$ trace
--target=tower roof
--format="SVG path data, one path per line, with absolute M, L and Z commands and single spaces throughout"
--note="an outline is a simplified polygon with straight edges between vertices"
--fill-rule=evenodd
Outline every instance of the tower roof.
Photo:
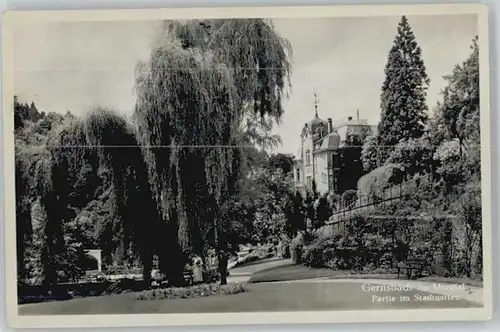
M 316 117 L 314 118 L 308 122 L 307 121 L 307 126 L 311 132 L 312 134 L 316 133 L 317 129 L 323 126 L 325 129 L 326 130 L 328 126 L 328 122 L 325 120 L 318 117 Z
M 318 100 L 317 95 L 318 94 L 314 93 L 314 101 L 315 115 L 313 119 L 306 123 L 308 129 L 312 134 L 316 133 L 318 128 L 323 127 L 324 127 L 326 131 L 328 127 L 328 123 L 326 120 L 319 118 L 318 113 Z

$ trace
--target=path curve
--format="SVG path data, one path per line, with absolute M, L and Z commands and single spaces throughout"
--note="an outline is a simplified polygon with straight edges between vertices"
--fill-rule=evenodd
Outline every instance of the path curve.
M 229 270 L 228 283 L 243 283 L 248 282 L 251 276 L 255 273 L 272 268 L 288 265 L 292 262 L 290 259 L 273 258 L 269 258 L 258 262 L 253 262 L 249 264 L 243 266 L 235 267 Z

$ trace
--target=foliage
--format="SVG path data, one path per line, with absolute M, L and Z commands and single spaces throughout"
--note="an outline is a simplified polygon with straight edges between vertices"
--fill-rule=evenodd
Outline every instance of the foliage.
M 334 162 L 335 167 L 333 175 L 336 180 L 336 193 L 341 194 L 347 190 L 356 189 L 357 182 L 364 172 L 362 161 L 362 148 L 365 137 L 351 136 L 346 142 L 346 146 L 342 147 L 339 149 Z
M 342 195 L 342 201 L 344 205 L 344 206 L 348 207 L 353 205 L 356 202 L 357 198 L 357 191 L 352 189 L 348 190 L 346 190 Z
M 209 37 L 196 42 L 205 44 L 200 47 L 207 48 L 213 51 L 216 57 L 232 69 L 235 86 L 237 90 L 238 100 L 237 104 L 246 104 L 253 105 L 253 110 L 261 115 L 268 115 L 279 121 L 283 113 L 282 101 L 289 83 L 289 75 L 291 71 L 291 45 L 287 40 L 277 35 L 273 25 L 270 21 L 261 19 L 236 19 L 222 20 L 216 19 L 192 24 L 190 29 L 207 31 Z M 185 36 L 184 41 L 191 36 Z
M 305 243 L 306 235 L 302 233 L 298 233 L 292 240 L 290 244 L 290 248 L 291 258 L 295 265 L 296 264 L 300 264 L 301 262 L 302 251 Z
M 18 276 L 21 282 L 36 283 L 45 283 L 56 277 L 56 270 L 49 268 L 55 265 L 54 258 L 56 254 L 47 249 L 47 244 L 55 241 L 59 243 L 57 247 L 61 248 L 61 241 L 51 233 L 59 228 L 58 224 L 47 223 L 45 212 L 35 208 L 44 202 L 51 194 L 52 185 L 50 181 L 51 171 L 51 155 L 43 148 L 48 138 L 46 132 L 40 131 L 39 123 L 47 120 L 45 113 L 39 112 L 33 101 L 30 106 L 20 103 L 18 99 L 14 96 L 15 135 L 16 221 L 17 253 Z
M 306 219 L 306 232 L 309 227 L 310 227 L 316 223 L 316 215 L 315 204 L 317 197 L 317 192 L 316 194 L 313 190 L 309 190 L 306 192 L 306 196 L 304 202 L 304 210 Z M 314 185 L 314 180 L 313 183 Z
M 30 163 L 26 188 L 31 191 L 23 194 L 23 198 L 29 202 L 35 201 L 38 208 L 31 211 L 31 218 L 36 220 L 37 235 L 33 234 L 27 246 L 30 253 L 30 273 L 32 282 L 53 284 L 59 281 L 80 278 L 85 258 L 84 248 L 102 246 L 106 255 L 110 254 L 120 243 L 134 237 L 139 244 L 141 231 L 132 211 L 137 211 L 148 202 L 144 175 L 139 186 L 142 160 L 139 149 L 132 147 L 136 144 L 133 132 L 122 118 L 107 110 L 97 109 L 91 111 L 84 119 L 76 119 L 69 113 L 64 117 L 47 116 L 38 122 L 52 121 L 46 137 L 36 148 L 29 149 L 21 143 L 15 146 L 18 152 L 18 172 L 23 172 L 21 165 L 25 159 Z M 124 222 L 118 228 L 111 225 L 115 222 Z M 106 242 L 115 243 L 110 247 L 101 242 L 106 238 Z M 23 137 L 20 132 L 17 137 L 20 141 Z M 35 130 L 44 126 L 32 126 Z M 155 211 L 148 208 L 149 214 Z M 130 190 L 129 186 L 133 186 L 135 190 Z M 119 148 L 123 144 L 127 148 Z M 21 251 L 19 257 L 24 257 Z M 23 224 L 18 221 L 18 226 Z
M 467 143 L 472 144 L 479 144 L 480 139 L 479 106 L 480 108 L 479 65 L 479 54 L 478 37 L 476 36 L 472 42 L 471 48 L 472 52 L 466 61 L 454 67 L 452 74 L 444 77 L 447 84 L 443 92 L 443 100 L 438 106 L 437 120 L 441 120 L 445 138 L 458 140 L 461 148 Z
M 448 277 L 472 277 L 482 274 L 482 238 L 479 136 L 479 75 L 477 38 L 473 41 L 472 54 L 463 64 L 456 67 L 452 75 L 445 77 L 447 84 L 443 92 L 443 100 L 438 105 L 425 133 L 425 92 L 428 82 L 418 46 L 404 16 L 398 29 L 399 33 L 389 57 L 382 97 L 382 119 L 379 126 L 379 140 L 372 136 L 365 141 L 361 155 L 364 169 L 370 172 L 358 180 L 358 194 L 377 200 L 387 196 L 384 190 L 397 184 L 402 197 L 388 204 L 375 205 L 368 215 L 355 215 L 347 218 L 342 226 L 332 225 L 311 233 L 312 239 L 303 244 L 303 261 L 310 266 L 363 271 L 364 272 L 380 270 L 391 272 L 397 262 L 416 257 L 424 258 L 428 262 L 431 273 Z M 382 160 L 386 164 L 379 167 Z
M 224 231 L 226 235 L 229 246 L 231 252 L 237 252 L 239 244 L 251 242 L 255 235 L 255 228 L 254 221 L 256 216 L 257 208 L 253 201 L 246 199 L 242 199 L 236 196 L 234 196 L 225 202 L 225 207 L 222 218 L 224 221 L 223 225 L 225 226 Z
M 274 169 L 281 169 L 283 173 L 285 175 L 292 171 L 293 167 L 294 160 L 294 156 L 293 155 L 285 154 L 278 153 L 278 154 L 271 155 L 268 159 L 267 164 L 269 168 Z
M 379 145 L 384 147 L 382 152 L 386 157 L 392 147 L 403 139 L 419 138 L 424 132 L 424 127 L 427 119 L 426 110 L 426 92 L 429 82 L 421 53 L 421 49 L 418 45 L 407 18 L 403 16 L 398 26 L 398 31 L 389 54 L 385 70 L 385 80 L 382 87 L 381 102 L 382 112 L 378 130 L 379 140 Z
M 297 232 L 306 230 L 306 222 L 304 200 L 302 196 L 299 192 L 292 193 L 293 191 L 289 193 L 289 198 L 287 201 L 288 204 L 284 207 L 287 214 L 287 235 L 291 240 L 297 233 Z
M 17 96 L 14 96 L 14 126 L 15 130 L 25 127 L 28 123 L 36 123 L 46 115 L 42 112 L 39 112 L 34 102 L 29 105 L 25 103 L 20 102 Z
M 446 184 L 448 192 L 455 191 L 461 192 L 466 182 L 480 174 L 480 123 L 479 118 L 480 114 L 479 93 L 479 50 L 477 36 L 471 46 L 472 51 L 468 59 L 460 65 L 455 66 L 452 74 L 445 77 L 447 85 L 443 91 L 443 100 L 437 107 L 434 121 L 435 139 L 440 145 L 434 155 L 434 159 L 438 162 L 437 172 Z
M 433 152 L 434 148 L 431 143 L 430 138 L 425 134 L 418 138 L 412 138 L 400 141 L 394 148 L 387 162 L 401 165 L 406 177 L 411 177 L 418 173 L 423 174 L 432 172 L 433 160 Z
M 177 229 L 178 243 L 185 256 L 191 251 L 201 254 L 208 246 L 218 248 L 222 262 L 227 250 L 227 238 L 223 231 L 223 203 L 238 190 L 238 179 L 242 176 L 241 167 L 244 154 L 238 146 L 242 143 L 254 142 L 255 127 L 250 126 L 246 136 L 239 131 L 243 120 L 253 119 L 249 111 L 259 114 L 262 121 L 259 125 L 261 129 L 269 129 L 269 123 L 264 120 L 266 116 L 279 120 L 283 112 L 281 102 L 287 82 L 290 67 L 287 41 L 278 36 L 271 25 L 263 20 L 224 20 L 179 22 L 175 21 L 166 21 L 148 62 L 138 65 L 136 84 L 138 99 L 136 110 L 139 139 L 148 168 L 149 180 L 157 207 L 163 220 Z M 183 259 L 169 255 L 169 261 Z M 170 149 L 157 149 L 156 146 L 170 146 Z M 266 68 L 281 68 L 274 71 Z
M 447 192 L 450 193 L 454 191 L 454 189 L 467 181 L 475 167 L 470 159 L 463 155 L 460 155 L 460 144 L 457 139 L 453 141 L 444 141 L 437 149 L 434 155 L 434 160 L 436 160 L 438 164 L 436 172 L 441 178 L 447 186 Z
M 315 233 L 314 239 L 304 247 L 303 258 L 306 265 L 313 267 L 325 267 L 343 270 L 353 270 L 364 272 L 384 271 L 386 273 L 394 272 L 397 263 L 411 258 L 420 257 L 426 259 L 432 272 L 444 267 L 443 260 L 437 260 L 452 253 L 443 245 L 450 233 L 446 232 L 449 221 L 441 218 L 432 218 L 428 221 L 407 219 L 402 215 L 384 219 L 373 219 L 369 216 L 355 215 L 346 222 L 344 232 L 324 232 Z
M 253 188 L 259 193 L 254 202 L 256 208 L 254 226 L 253 241 L 259 243 L 264 243 L 271 242 L 275 243 L 279 242 L 280 235 L 289 233 L 289 228 L 290 223 L 295 221 L 288 219 L 294 217 L 287 214 L 286 208 L 291 205 L 291 181 L 289 177 L 284 176 L 280 168 L 274 170 L 266 169 L 261 170 L 252 174 L 252 178 L 255 180 Z
M 31 235 L 24 244 L 25 252 L 18 252 L 19 258 L 23 253 L 25 263 L 24 270 L 20 268 L 20 271 L 25 283 L 32 285 L 41 285 L 45 283 L 45 271 L 47 270 L 48 258 L 46 254 L 46 241 L 44 228 L 46 220 L 45 212 L 40 203 L 40 199 L 33 202 L 31 209 L 31 224 L 32 230 Z
M 330 206 L 326 195 L 321 195 L 317 200 L 316 202 L 314 224 L 313 222 L 312 228 L 315 229 L 319 228 L 325 225 L 325 224 L 329 219 L 332 213 L 332 210 Z
M 464 257 L 465 273 L 467 277 L 470 277 L 476 269 L 472 266 L 474 250 L 477 245 L 481 243 L 482 229 L 482 217 L 481 190 L 480 183 L 476 178 L 476 181 L 472 182 L 467 185 L 467 189 L 459 198 L 454 208 L 457 213 L 459 219 L 462 223 L 464 228 L 464 238 L 465 242 L 464 251 Z M 482 251 L 481 246 L 478 251 Z M 482 259 L 482 254 L 478 256 Z M 480 273 L 483 271 L 477 271 Z
M 224 285 L 208 284 L 202 284 L 188 287 L 176 288 L 155 289 L 143 291 L 136 295 L 137 300 L 154 300 L 177 299 L 182 299 L 195 298 L 220 295 L 232 295 L 244 292 L 248 291 L 247 290 L 244 284 L 237 283 L 235 284 Z
M 272 130 L 276 120 L 267 115 L 262 116 L 258 113 L 254 112 L 248 105 L 243 112 L 243 117 L 240 121 L 239 130 L 239 136 L 238 140 L 240 144 L 249 146 L 249 149 L 254 149 L 251 147 L 256 147 L 257 149 L 268 150 L 276 147 L 281 143 L 281 139 L 279 135 L 273 134 Z
M 369 135 L 366 139 L 363 145 L 360 158 L 365 172 L 369 172 L 381 165 L 380 164 L 380 159 L 378 143 L 378 137 L 375 135 Z
M 334 193 L 329 193 L 327 196 L 328 205 L 332 211 L 340 209 L 341 201 L 341 195 Z
M 358 182 L 358 188 L 359 196 L 366 197 L 370 199 L 375 199 L 382 198 L 383 191 L 391 186 L 402 182 L 403 179 L 401 174 L 402 170 L 400 165 L 396 164 L 387 164 L 375 169 L 369 173 L 360 178 Z
M 314 240 L 306 246 L 304 251 L 303 256 L 304 263 L 308 266 L 316 268 L 324 267 L 326 262 L 330 262 L 332 258 L 332 253 L 329 249 L 332 247 L 334 247 L 341 237 L 339 234 L 335 234 L 334 236 L 325 238 L 319 238 Z M 338 264 L 338 266 L 334 266 L 340 268 L 343 264 Z
M 131 125 L 114 111 L 97 108 L 82 118 L 39 111 L 34 103 L 21 103 L 15 98 L 17 263 L 20 280 L 33 284 L 50 284 L 81 277 L 85 257 L 84 248 L 101 248 L 107 264 L 142 265 L 145 284 L 149 284 L 154 257 L 171 284 L 182 285 L 184 262 L 193 254 L 217 256 L 221 283 L 225 283 L 227 254 L 237 250 L 239 244 L 250 242 L 289 244 L 294 262 L 303 259 L 310 266 L 362 270 L 387 269 L 410 256 L 424 256 L 430 260 L 434 273 L 471 276 L 482 272 L 479 128 L 479 66 L 477 37 L 473 42 L 471 56 L 445 78 L 447 85 L 426 133 L 425 97 L 428 80 L 419 47 L 407 21 L 403 16 L 387 63 L 381 99 L 382 116 L 378 135 L 350 141 L 337 156 L 338 193 L 320 197 L 315 182 L 305 198 L 294 190 L 290 172 L 293 168 L 293 156 L 266 152 L 280 141 L 272 132 L 273 125 L 280 122 L 291 70 L 290 44 L 276 33 L 271 23 L 262 19 L 165 22 L 147 62 L 138 64 L 136 76 L 137 104 Z M 359 196 L 381 199 L 383 190 L 419 173 L 432 173 L 431 183 L 417 181 L 405 187 L 412 194 L 388 206 L 377 206 L 374 214 L 393 216 L 383 220 L 357 214 L 346 222 L 343 234 L 324 224 L 340 201 L 351 203 Z M 208 285 L 185 290 L 171 289 L 140 293 L 142 298 L 171 298 L 236 293 L 243 290 L 235 286 L 219 287 Z M 451 213 L 457 216 L 455 223 L 438 216 Z M 429 217 L 420 223 L 410 217 L 423 215 Z

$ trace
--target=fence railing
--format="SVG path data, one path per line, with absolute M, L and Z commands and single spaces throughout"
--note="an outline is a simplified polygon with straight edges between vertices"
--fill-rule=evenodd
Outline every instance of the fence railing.
M 375 210 L 382 205 L 388 205 L 406 196 L 411 195 L 418 186 L 432 182 L 432 174 L 426 174 L 401 183 L 397 185 L 373 193 L 373 192 L 368 195 L 360 195 L 353 203 L 349 204 L 342 202 L 338 205 L 338 209 L 333 212 L 328 224 L 333 224 L 341 220 L 351 216 L 356 213 L 364 212 L 368 212 L 371 210 Z

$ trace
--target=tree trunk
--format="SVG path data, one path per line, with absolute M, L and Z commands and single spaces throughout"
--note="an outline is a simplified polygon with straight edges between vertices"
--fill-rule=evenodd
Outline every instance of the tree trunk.
M 153 265 L 152 258 L 152 256 L 150 260 L 149 257 L 143 260 L 143 285 L 144 289 L 149 289 L 151 286 L 152 281 L 152 277 L 151 274 Z
M 444 230 L 442 246 L 443 266 L 446 272 L 448 272 L 451 276 L 453 273 L 453 268 L 452 270 L 453 260 L 452 247 L 453 243 L 452 230 L 452 225 L 450 221 L 444 219 Z
M 465 251 L 466 271 L 466 275 L 469 279 L 471 276 L 471 267 L 472 269 L 471 263 L 472 241 L 471 237 L 472 235 L 470 229 L 467 229 L 466 232 L 466 246 Z
M 160 271 L 165 274 L 169 285 L 179 287 L 185 286 L 185 282 L 183 273 L 185 265 L 185 257 L 176 242 L 164 248 L 162 253 L 159 257 Z
M 480 274 L 482 277 L 483 273 L 483 249 L 482 232 L 479 232 L 479 245 L 477 258 L 476 263 L 476 273 Z
M 226 285 L 227 283 L 227 269 L 228 261 L 227 254 L 221 250 L 219 250 L 218 261 L 218 269 L 220 276 L 220 285 Z

